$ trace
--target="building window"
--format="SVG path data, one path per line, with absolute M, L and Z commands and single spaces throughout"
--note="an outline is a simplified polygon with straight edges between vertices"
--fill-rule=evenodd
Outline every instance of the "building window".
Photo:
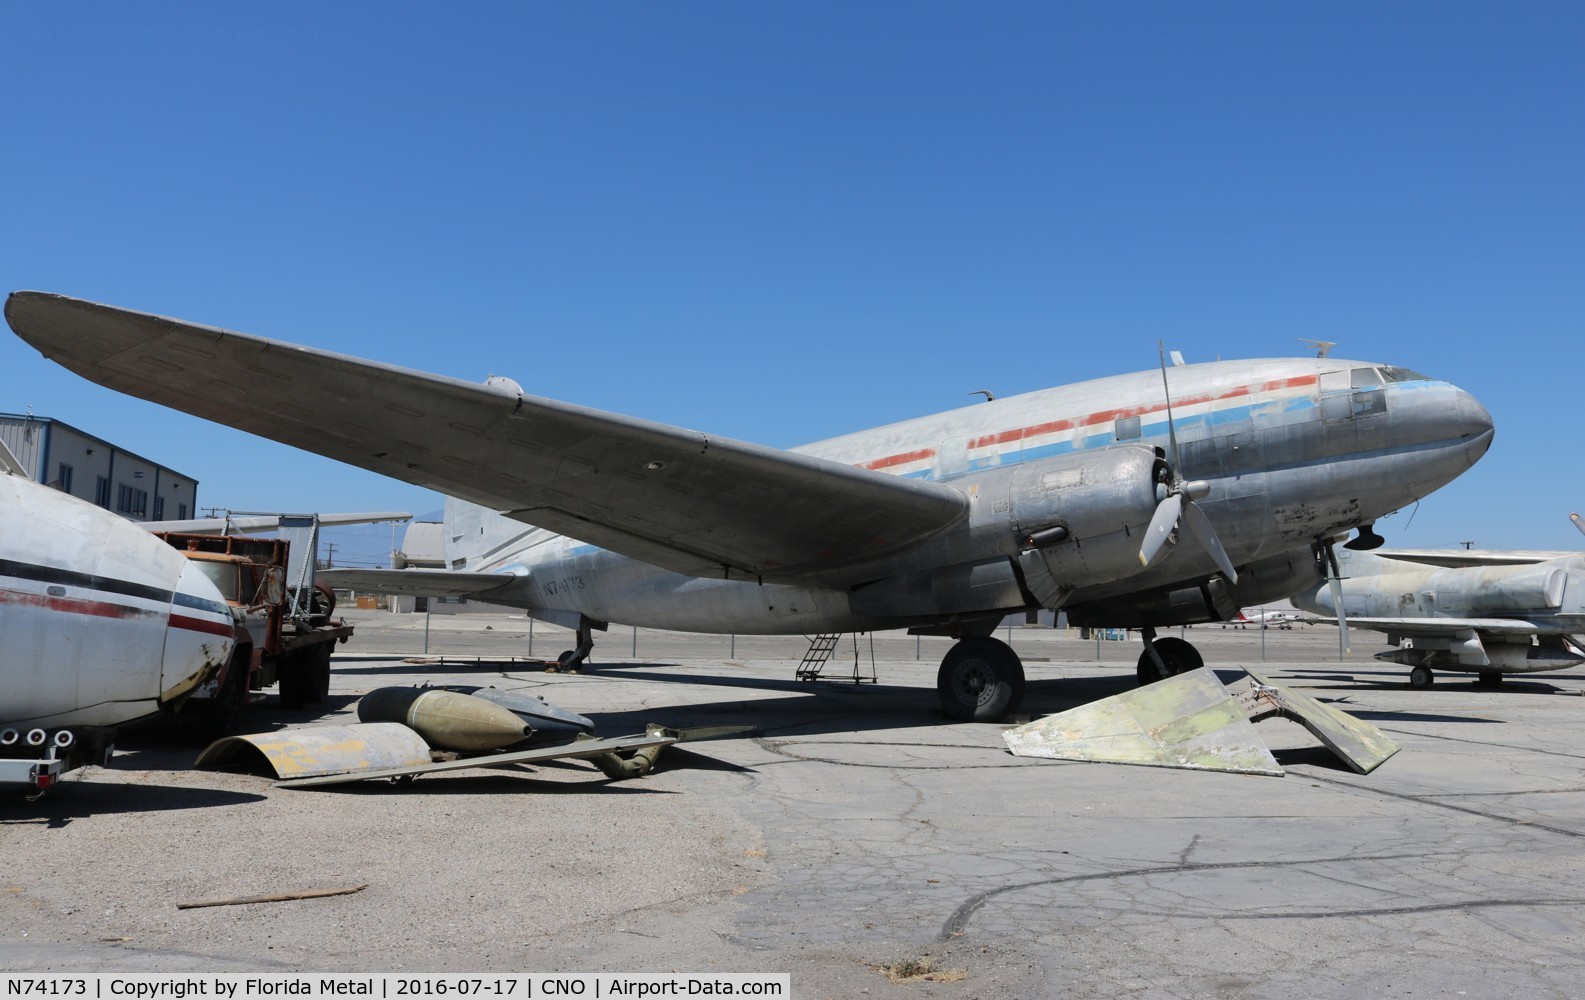
M 72 489 L 73 473 L 73 466 L 61 462 L 58 467 L 58 473 L 56 485 L 62 492 L 71 493 Z
M 109 478 L 104 476 L 99 476 L 96 483 L 95 500 L 96 505 L 108 509 L 110 505 L 110 490 L 111 484 Z
M 157 495 L 154 499 L 154 511 L 153 520 L 159 521 L 164 519 L 164 498 Z
M 118 488 L 117 511 L 124 514 L 141 517 L 145 517 L 147 513 L 148 494 L 146 490 L 138 489 L 122 484 Z
M 178 503 L 178 520 L 188 520 L 188 506 L 184 503 Z

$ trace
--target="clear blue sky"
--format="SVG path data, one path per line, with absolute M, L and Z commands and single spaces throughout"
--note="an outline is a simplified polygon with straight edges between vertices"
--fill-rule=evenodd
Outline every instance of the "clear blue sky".
M 1381 527 L 1393 545 L 1585 547 L 1565 516 L 1585 504 L 1578 393 L 1585 300 L 1585 5 L 1577 3 L 680 3 L 7 4 L 0 72 L 0 289 L 41 288 L 479 380 L 509 374 L 532 392 L 782 447 L 966 403 L 973 388 L 1015 392 L 1154 365 L 1158 337 L 1193 360 L 1304 354 L 1296 337 L 1338 341 L 1337 355 L 1402 364 L 1465 385 L 1490 407 L 1499 428 L 1492 452 L 1460 481 Z M 78 379 L 0 334 L 0 409 L 58 417 L 199 478 L 201 503 L 252 509 L 436 509 L 434 495 L 114 394 Z

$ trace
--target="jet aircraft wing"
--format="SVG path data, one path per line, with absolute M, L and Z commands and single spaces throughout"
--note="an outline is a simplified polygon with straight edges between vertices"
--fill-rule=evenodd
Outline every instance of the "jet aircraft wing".
M 1452 550 L 1426 549 L 1377 549 L 1372 554 L 1382 558 L 1402 562 L 1449 568 L 1485 566 L 1529 565 L 1578 554 L 1564 551 L 1520 550 Z
M 1472 630 L 1496 634 L 1533 635 L 1542 631 L 1534 622 L 1520 619 L 1490 618 L 1458 618 L 1446 617 L 1424 618 L 1394 617 L 1355 617 L 1351 615 L 1346 619 L 1350 628 L 1357 627 L 1375 631 L 1428 635 L 1451 635 Z M 1311 620 L 1321 623 L 1337 624 L 1337 618 L 1318 617 Z
M 15 292 L 7 300 L 5 312 L 13 331 L 54 361 L 102 385 L 395 478 L 494 508 L 516 519 L 689 575 L 794 580 L 896 552 L 963 520 L 970 509 L 966 495 L 948 487 L 526 394 L 508 378 L 479 384 L 41 292 Z M 269 405 L 258 404 L 259 385 L 291 389 L 272 393 Z
M 434 570 L 327 569 L 316 571 L 315 579 L 338 589 L 361 590 L 387 594 L 402 594 L 441 597 L 483 597 L 514 582 L 526 581 L 527 577 L 513 574 Z

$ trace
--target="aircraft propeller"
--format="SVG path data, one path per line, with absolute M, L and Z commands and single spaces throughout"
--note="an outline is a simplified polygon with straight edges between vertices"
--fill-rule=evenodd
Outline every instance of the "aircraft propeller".
M 1141 566 L 1149 568 L 1160 556 L 1182 521 L 1230 582 L 1236 584 L 1238 575 L 1210 520 L 1194 502 L 1209 494 L 1209 484 L 1203 480 L 1187 481 L 1179 474 L 1179 454 L 1174 425 L 1163 345 L 1158 341 L 1166 406 L 1170 451 L 1170 481 L 1159 483 L 1157 487 L 1159 502 L 1148 527 L 1139 554 Z
M 1578 513 L 1570 513 L 1570 519 L 1578 530 L 1585 535 L 1585 519 Z
M 1334 547 L 1334 539 L 1324 538 L 1316 541 L 1314 546 L 1318 563 L 1326 569 L 1333 613 L 1337 620 L 1340 632 L 1340 651 L 1344 656 L 1351 649 L 1341 581 L 1342 579 L 1339 564 Z

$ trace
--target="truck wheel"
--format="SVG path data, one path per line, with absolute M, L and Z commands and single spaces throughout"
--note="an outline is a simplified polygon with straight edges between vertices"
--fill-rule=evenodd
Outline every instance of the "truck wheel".
M 282 656 L 277 668 L 277 678 L 280 703 L 283 708 L 292 709 L 301 708 L 311 700 L 311 686 L 308 665 L 302 651 L 296 651 Z
M 251 651 L 248 647 L 237 646 L 228 665 L 225 682 L 212 699 L 188 702 L 189 706 L 196 709 L 193 730 L 201 741 L 209 743 L 227 736 L 234 730 L 246 697 Z
M 311 704 L 322 704 L 328 699 L 330 680 L 331 643 L 325 643 L 313 646 L 305 657 L 305 661 L 309 665 L 308 672 L 311 678 L 309 698 Z

